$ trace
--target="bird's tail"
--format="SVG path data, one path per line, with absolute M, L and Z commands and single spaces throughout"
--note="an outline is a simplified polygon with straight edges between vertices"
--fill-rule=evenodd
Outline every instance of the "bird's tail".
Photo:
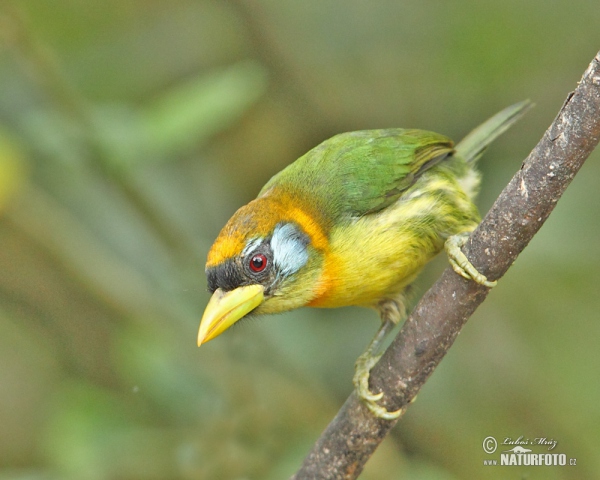
M 523 116 L 533 105 L 529 100 L 525 100 L 502 110 L 469 133 L 455 148 L 457 155 L 461 157 L 472 167 L 482 155 L 491 142 L 492 142 Z M 475 168 L 468 168 L 464 175 L 459 177 L 458 180 L 465 192 L 471 199 L 475 198 L 479 190 L 481 175 Z
M 510 106 L 499 112 L 469 133 L 466 137 L 457 144 L 455 148 L 456 152 L 470 164 L 474 164 L 481 156 L 490 143 L 492 142 L 522 117 L 533 105 L 532 101 L 526 100 Z

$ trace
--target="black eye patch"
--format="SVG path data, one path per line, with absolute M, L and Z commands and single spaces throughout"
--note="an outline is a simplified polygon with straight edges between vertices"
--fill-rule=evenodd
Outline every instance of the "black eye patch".
M 235 261 L 231 259 L 215 267 L 210 268 L 206 270 L 209 292 L 212 293 L 218 288 L 228 291 L 233 290 L 243 285 L 247 285 L 251 283 L 240 271 L 240 267 Z

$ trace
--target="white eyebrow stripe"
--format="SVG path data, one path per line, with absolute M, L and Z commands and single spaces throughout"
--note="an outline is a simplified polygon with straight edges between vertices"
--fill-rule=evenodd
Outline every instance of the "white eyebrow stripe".
M 276 226 L 270 243 L 273 254 L 273 261 L 282 275 L 290 275 L 296 272 L 306 264 L 308 260 L 308 256 L 307 245 L 309 241 L 305 234 L 300 231 L 295 225 L 288 223 L 283 223 Z
M 242 256 L 245 256 L 249 254 L 257 248 L 262 243 L 262 239 L 260 238 L 256 238 L 249 240 L 242 252 Z

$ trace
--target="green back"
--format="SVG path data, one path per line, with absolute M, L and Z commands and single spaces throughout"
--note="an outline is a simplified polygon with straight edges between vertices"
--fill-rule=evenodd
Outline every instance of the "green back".
M 453 150 L 453 142 L 446 137 L 429 131 L 400 129 L 383 129 L 377 130 L 350 132 L 337 135 L 320 144 L 276 175 L 263 187 L 259 196 L 274 187 L 282 187 L 287 192 L 297 196 L 299 202 L 307 202 L 326 219 L 334 223 L 344 217 L 357 217 L 380 210 L 395 202 L 404 191 L 411 186 L 419 175 L 448 156 Z

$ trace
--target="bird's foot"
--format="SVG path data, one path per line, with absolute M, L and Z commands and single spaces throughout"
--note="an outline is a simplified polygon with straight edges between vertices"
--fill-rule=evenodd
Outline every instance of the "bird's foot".
M 384 407 L 375 403 L 383 398 L 383 392 L 375 394 L 370 391 L 369 384 L 370 370 L 375 366 L 382 355 L 373 355 L 368 351 L 359 356 L 355 364 L 355 372 L 353 381 L 358 397 L 376 417 L 387 420 L 395 420 L 403 413 L 403 408 L 395 411 L 389 411 Z
M 450 263 L 454 271 L 458 274 L 467 279 L 473 280 L 477 283 L 491 288 L 497 285 L 497 281 L 488 281 L 487 277 L 480 273 L 471 263 L 464 254 L 461 249 L 465 244 L 470 234 L 468 233 L 461 233 L 463 234 L 453 235 L 447 239 L 444 246 Z

